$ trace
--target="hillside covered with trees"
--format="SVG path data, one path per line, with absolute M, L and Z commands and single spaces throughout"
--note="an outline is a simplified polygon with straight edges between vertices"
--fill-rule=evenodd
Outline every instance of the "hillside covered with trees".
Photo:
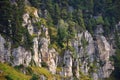
M 93 79 L 91 76 L 93 72 L 100 73 L 99 68 L 103 67 L 107 63 L 106 59 L 102 61 L 101 56 L 100 57 L 99 61 L 97 57 L 106 51 L 100 47 L 102 42 L 99 41 L 105 39 L 105 41 L 103 41 L 103 45 L 110 45 L 110 50 L 112 46 L 113 51 L 109 51 L 108 53 L 113 53 L 112 55 L 110 54 L 109 59 L 114 67 L 114 69 L 108 77 L 101 78 L 100 80 L 119 80 L 120 78 L 119 74 L 120 74 L 120 0 L 0 0 L 0 37 L 2 36 L 3 38 L 0 38 L 0 67 L 0 73 L 0 77 L 6 78 L 8 80 L 14 80 L 19 79 L 18 75 L 22 76 L 26 75 L 24 80 L 45 80 L 50 78 L 50 80 L 98 80 L 99 76 L 97 79 Z M 23 54 L 30 55 L 32 57 L 28 61 L 30 60 L 29 65 L 23 65 L 27 63 L 27 59 L 23 60 L 23 64 L 17 65 L 13 62 L 18 59 L 13 58 L 19 53 L 22 54 L 22 52 L 17 48 L 22 47 L 21 50 L 23 50 Z M 52 57 L 56 57 L 52 60 L 55 60 L 54 64 L 56 65 L 56 71 L 53 75 L 51 70 L 52 62 L 53 61 L 49 62 Z M 66 67 L 69 68 L 72 63 L 72 67 L 73 78 L 68 78 L 67 73 L 68 73 Z M 84 60 L 86 63 L 88 67 L 89 65 L 88 72 L 82 72 L 82 67 Z M 4 67 L 14 69 L 7 66 L 13 66 L 16 71 L 12 70 L 14 74 L 8 74 L 11 72 L 4 70 Z M 94 56 L 93 61 L 88 63 L 85 61 L 91 54 Z M 89 54 L 92 49 L 87 47 L 89 44 L 93 44 L 95 49 L 93 53 Z M 45 75 L 48 78 L 39 78 L 39 74 Z M 71 63 L 68 63 L 66 59 L 69 55 L 70 57 Z M 3 59 L 3 55 L 6 56 L 10 52 L 9 56 L 10 60 L 8 60 L 8 56 Z M 77 73 L 81 74 L 80 78 L 76 77 Z M 62 71 L 65 72 L 66 70 L 66 76 L 64 73 L 61 77 Z M 36 54 L 38 57 L 38 64 L 36 58 Z M 78 67 L 81 67 L 79 71 L 77 72 Z M 88 35 L 86 31 L 90 32 Z M 51 50 L 54 48 L 55 52 Z M 5 40 L 7 42 L 4 42 L 3 37 Z M 96 54 L 99 53 L 96 58 Z M 39 63 L 42 66 L 38 66 Z M 96 69 L 99 71 L 93 71 Z M 53 76 L 57 77 L 53 79 Z M 36 37 L 37 41 L 35 43 Z M 106 41 L 109 43 L 104 43 Z M 53 54 L 48 54 L 53 52 Z M 54 54 L 56 52 L 59 54 Z M 102 35 L 104 38 L 101 38 Z M 78 43 L 74 42 L 78 41 Z M 83 50 L 83 54 L 81 53 Z M 79 59 L 81 60 L 79 63 Z M 2 73 L 1 71 L 3 71 L 3 75 Z M 1 47 L 4 46 L 4 48 Z M 11 76 L 16 75 L 17 76 Z M 102 32 L 101 30 L 102 27 Z M 100 35 L 100 40 L 99 38 Z M 91 39 L 92 36 L 92 41 Z M 96 46 L 97 43 L 97 48 Z M 77 49 L 76 47 L 77 44 Z M 97 61 L 98 60 L 98 65 Z M 28 54 L 27 53 L 28 50 Z

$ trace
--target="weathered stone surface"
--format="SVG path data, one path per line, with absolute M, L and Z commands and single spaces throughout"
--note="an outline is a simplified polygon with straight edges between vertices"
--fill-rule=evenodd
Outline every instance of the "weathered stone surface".
M 50 49 L 49 50 L 49 61 L 47 62 L 49 67 L 49 69 L 54 75 L 56 72 L 56 70 L 58 58 L 58 54 L 55 50 L 54 48 Z
M 52 72 L 54 75 L 56 72 L 57 62 L 58 58 L 58 54 L 55 50 L 54 48 L 50 49 L 48 48 L 49 42 L 50 41 L 46 38 L 42 38 L 40 41 L 40 45 L 39 43 L 40 47 L 40 52 L 42 61 L 47 63 L 48 67 L 51 73 Z
M 39 54 L 39 53 L 38 49 L 39 51 L 38 47 L 39 43 L 38 45 L 38 38 L 37 37 L 33 39 L 33 52 L 34 50 L 33 54 L 34 52 L 33 58 L 37 66 L 41 67 L 41 54 Z
M 103 36 L 97 36 L 97 40 L 98 48 L 99 53 L 100 61 L 102 61 L 102 69 L 104 76 L 103 74 L 103 78 L 109 77 L 111 73 L 114 69 L 113 63 L 110 61 L 110 58 L 111 50 L 113 50 L 110 45 L 107 41 L 105 37 Z
M 6 41 L 0 34 L 0 62 L 10 62 L 10 58 L 11 54 L 10 55 L 11 49 L 11 43 Z
M 72 42 L 73 46 L 75 49 L 77 53 L 75 54 L 77 55 L 76 58 L 77 58 L 79 63 L 77 64 L 75 70 L 79 70 L 84 74 L 86 75 L 90 75 L 93 76 L 93 80 L 98 80 L 98 78 L 102 78 L 100 79 L 104 78 L 109 77 L 111 73 L 114 69 L 113 62 L 112 63 L 109 59 L 112 54 L 114 54 L 113 48 L 112 47 L 106 39 L 101 33 L 103 32 L 102 29 L 102 28 L 100 25 L 99 28 L 100 29 L 102 30 L 100 32 L 96 34 L 95 39 L 94 41 L 93 38 L 89 32 L 87 31 L 81 32 L 83 33 L 78 33 L 77 40 L 75 40 Z M 94 69 L 93 72 L 90 72 L 91 73 L 93 74 L 89 74 L 89 70 L 90 71 L 91 71 L 91 67 L 94 67 Z M 83 39 L 86 43 L 86 44 L 82 43 L 84 42 L 82 41 Z M 80 69 L 77 69 L 77 66 L 80 65 L 78 68 Z M 78 71 L 72 71 L 75 72 L 80 72 Z M 76 76 L 78 77 L 81 75 Z M 85 45 L 83 47 L 83 44 Z M 96 69 L 95 67 L 96 66 Z
M 23 22 L 22 26 L 27 27 L 29 34 L 32 35 L 34 31 L 33 25 L 32 25 L 29 14 L 27 13 L 26 12 L 23 16 Z
M 64 63 L 63 72 L 64 76 L 71 77 L 73 75 L 72 70 L 72 51 L 71 53 L 68 49 L 66 52 L 65 50 L 64 57 Z
M 30 51 L 26 51 L 23 47 L 17 47 L 19 48 L 14 48 L 12 52 L 12 60 L 13 66 L 20 65 L 22 64 L 28 66 L 31 60 L 31 56 L 32 58 L 31 53 Z
M 46 38 L 42 38 L 39 43 L 41 56 L 42 57 L 42 61 L 47 62 L 48 60 L 49 55 L 48 54 L 48 44 L 49 46 L 48 41 Z
M 4 38 L 0 35 L 0 60 L 1 62 L 5 62 L 4 59 L 5 48 L 4 45 L 6 43 Z

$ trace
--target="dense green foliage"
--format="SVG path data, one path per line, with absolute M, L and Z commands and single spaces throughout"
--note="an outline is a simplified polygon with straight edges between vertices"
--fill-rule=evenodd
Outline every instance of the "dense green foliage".
M 113 1 L 113 0 L 76 0 L 62 0 L 64 1 L 56 0 L 30 0 L 28 1 L 32 4 L 31 5 L 37 8 L 41 9 L 42 13 L 44 13 L 44 9 L 48 11 L 48 15 L 46 19 L 47 21 L 47 25 L 50 26 L 56 25 L 60 26 L 59 23 L 59 22 L 62 18 L 64 20 L 66 24 L 70 25 L 73 23 L 75 24 L 73 28 L 75 27 L 76 31 L 78 32 L 82 30 L 86 29 L 90 32 L 93 33 L 94 30 L 96 25 L 99 24 L 103 24 L 105 29 L 105 35 L 109 35 L 110 31 L 113 30 L 113 25 L 116 25 L 113 23 L 119 21 L 119 10 L 118 12 L 120 2 L 117 0 Z M 3 0 L 0 3 L 1 4 L 0 11 L 0 33 L 4 34 L 5 36 L 10 38 L 13 42 L 15 44 L 14 48 L 15 47 L 18 45 L 27 45 L 24 47 L 28 47 L 29 48 L 32 44 L 32 38 L 28 33 L 26 29 L 22 27 L 22 16 L 24 12 L 24 0 L 19 0 L 14 3 L 8 0 L 5 1 Z M 64 36 L 60 35 L 60 29 L 63 27 L 67 29 L 65 29 L 62 31 L 65 32 L 67 32 L 67 34 L 69 34 L 71 27 L 65 27 L 63 24 L 62 27 L 61 27 L 58 27 L 58 41 L 59 39 L 62 41 L 64 40 L 62 38 L 65 38 L 66 34 L 66 33 L 65 33 L 62 35 Z M 21 42 L 22 40 L 22 36 L 25 35 L 25 41 L 28 41 L 26 42 Z M 45 16 L 46 15 L 42 14 L 41 17 L 45 18 Z M 66 31 L 64 31 L 64 30 L 68 30 Z M 17 6 L 16 4 L 17 2 Z M 61 46 L 61 43 L 60 44 Z
M 29 34 L 26 28 L 22 27 L 22 20 L 23 22 L 22 16 L 24 13 L 24 0 L 20 0 L 15 2 L 17 3 L 14 3 L 9 0 L 1 0 L 0 3 L 0 7 L 1 5 L 0 10 L 0 33 L 4 35 L 6 37 L 4 38 L 10 39 L 13 43 L 14 44 L 13 47 L 17 47 L 19 45 L 25 45 L 25 46 L 27 49 L 31 47 L 30 46 L 32 45 L 32 40 L 31 40 L 32 38 Z M 22 42 L 22 37 L 25 37 L 25 41 L 24 39 L 25 42 Z
M 39 76 L 35 74 L 33 74 L 32 78 L 29 80 L 39 80 Z

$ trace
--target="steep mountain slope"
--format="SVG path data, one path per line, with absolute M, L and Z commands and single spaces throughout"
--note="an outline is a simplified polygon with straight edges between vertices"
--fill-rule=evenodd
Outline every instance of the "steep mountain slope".
M 0 3 L 0 63 L 0 73 L 3 79 L 4 80 L 5 78 L 9 80 L 8 78 L 15 80 L 21 76 L 26 76 L 19 79 L 30 80 L 102 80 L 106 79 L 111 80 L 120 80 L 118 75 L 120 70 L 119 65 L 120 60 L 119 55 L 120 42 L 119 37 L 119 10 L 119 0 L 112 1 L 114 0 L 80 0 L 62 0 L 64 1 L 58 0 L 5 0 L 7 1 L 1 0 Z M 6 62 L 7 64 L 17 70 L 13 70 L 13 74 L 9 74 L 11 70 L 8 69 L 14 69 L 6 66 Z M 22 74 L 17 72 L 22 72 Z

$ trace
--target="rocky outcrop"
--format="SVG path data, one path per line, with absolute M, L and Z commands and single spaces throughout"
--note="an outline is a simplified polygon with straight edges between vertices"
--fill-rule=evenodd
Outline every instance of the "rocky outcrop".
M 26 12 L 23 16 L 23 22 L 22 26 L 27 27 L 29 33 L 31 36 L 34 32 L 33 33 L 34 29 L 32 23 L 30 19 L 30 15 L 27 13 Z
M 42 61 L 47 62 L 48 60 L 49 55 L 48 54 L 48 44 L 49 46 L 48 41 L 46 38 L 42 38 L 39 43 L 41 56 L 42 57 Z
M 0 34 L 0 62 L 10 62 L 10 58 L 11 54 L 10 55 L 11 51 L 11 43 L 6 41 Z
M 55 50 L 54 48 L 50 49 L 48 48 L 49 42 L 49 40 L 45 38 L 42 38 L 40 41 L 40 45 L 39 43 L 40 47 L 41 58 L 43 62 L 47 63 L 49 69 L 54 75 L 56 73 L 56 69 L 57 65 L 58 54 Z
M 19 48 L 14 48 L 12 52 L 12 56 L 11 54 L 12 58 L 12 62 L 13 66 L 17 66 L 22 65 L 28 66 L 31 60 L 31 56 L 32 58 L 31 53 L 30 51 L 26 51 L 23 47 L 17 47 Z
M 72 51 L 71 53 L 68 49 L 66 52 L 65 50 L 64 57 L 63 61 L 64 59 L 63 72 L 64 76 L 70 77 L 73 76 L 72 69 L 72 64 L 73 66 L 72 61 Z
M 104 36 L 97 36 L 97 41 L 99 53 L 99 57 L 101 62 L 100 64 L 102 68 L 103 73 L 103 75 L 104 73 L 103 78 L 109 77 L 111 73 L 114 69 L 113 62 L 110 61 L 110 55 L 114 53 L 110 53 L 113 52 L 110 50 L 113 50 L 108 42 Z
M 90 64 L 93 63 L 95 58 L 94 59 L 95 54 L 94 56 L 95 50 L 94 43 L 93 39 L 91 35 L 88 31 L 84 31 L 86 32 L 79 33 L 77 37 L 77 40 L 74 41 L 73 46 L 75 49 L 77 53 L 75 54 L 78 56 L 74 57 L 77 59 L 75 60 L 79 60 L 78 61 L 76 66 L 80 65 L 79 68 L 81 72 L 87 75 L 89 74 L 88 71 L 89 73 Z M 77 77 L 79 77 L 78 75 Z
M 39 46 L 39 37 L 41 33 L 41 31 L 36 29 L 36 26 L 34 26 L 34 22 L 35 23 L 39 21 L 38 17 L 39 18 L 38 14 L 36 9 L 35 9 L 32 14 L 34 15 L 34 18 L 30 18 L 30 14 L 29 11 L 23 15 L 23 26 L 26 27 L 27 27 L 28 31 L 31 36 L 35 35 L 35 37 L 33 39 L 33 50 L 32 54 L 33 54 L 32 58 L 37 66 L 41 67 L 41 54 L 39 54 L 39 48 L 38 50 Z
M 54 73 L 55 75 L 57 66 L 58 58 L 58 54 L 54 48 L 51 49 L 50 48 L 48 54 L 49 52 L 49 59 L 48 57 L 49 61 L 47 63 L 49 67 L 50 73 L 51 71 L 53 75 Z
M 31 56 L 32 58 L 31 53 L 30 51 L 26 51 L 23 47 L 19 46 L 18 48 L 11 49 L 11 42 L 7 42 L 0 34 L 0 62 L 7 62 L 13 65 L 13 66 L 22 65 L 28 66 L 31 60 Z
M 49 49 L 48 47 L 50 43 L 50 38 L 48 32 L 48 28 L 44 27 L 46 26 L 42 24 L 39 26 L 41 29 L 42 30 L 39 30 L 35 27 L 39 27 L 37 26 L 32 25 L 37 22 L 39 22 L 39 19 L 41 18 L 39 18 L 37 10 L 35 9 L 33 13 L 34 17 L 31 19 L 30 20 L 30 15 L 28 11 L 27 13 L 23 15 L 23 21 L 24 19 L 23 26 L 27 27 L 27 28 L 29 32 L 29 34 L 34 35 L 38 35 L 34 37 L 33 42 L 33 54 L 34 52 L 33 57 L 33 59 L 36 65 L 40 67 L 41 67 L 41 63 L 43 62 L 47 64 L 45 65 L 47 65 L 49 70 L 54 74 L 56 73 L 57 61 L 58 53 L 54 50 L 56 49 L 51 48 L 53 49 Z M 44 35 L 41 37 L 39 36 Z M 45 16 L 47 14 L 46 12 Z
M 40 67 L 41 65 L 41 54 L 39 53 L 39 49 L 38 38 L 37 37 L 33 39 L 33 51 L 34 55 L 33 56 L 33 60 L 35 61 L 36 65 Z
M 85 75 L 91 75 L 93 79 L 94 80 L 98 80 L 98 78 L 105 78 L 109 77 L 111 73 L 114 69 L 113 62 L 110 61 L 110 56 L 115 53 L 113 53 L 113 49 L 109 43 L 103 35 L 99 34 L 95 35 L 94 40 L 90 33 L 88 31 L 84 31 L 86 32 L 79 33 L 76 39 L 72 41 L 72 45 L 75 49 L 76 53 L 72 54 L 74 53 L 69 50 L 66 50 L 64 53 L 63 58 L 61 57 L 63 60 L 62 74 L 61 75 L 68 77 L 77 76 L 75 77 L 80 78 L 81 75 L 77 73 L 79 73 L 79 71 Z M 34 42 L 33 49 L 33 53 L 34 51 L 33 57 L 31 51 L 28 51 L 24 49 L 24 48 L 20 46 L 17 48 L 11 49 L 11 43 L 6 41 L 0 34 L 0 61 L 3 62 L 8 62 L 12 64 L 14 66 L 23 65 L 28 66 L 33 58 L 37 66 L 41 67 L 41 62 L 45 62 L 48 66 L 49 71 L 53 73 L 51 74 L 55 74 L 56 73 L 56 69 L 59 63 L 58 62 L 58 58 L 61 58 L 60 57 L 54 48 L 50 48 L 48 47 L 50 43 L 49 39 L 44 37 L 37 37 L 33 39 L 33 44 Z M 47 33 L 46 35 L 48 36 Z
M 78 40 L 74 40 L 72 44 L 73 44 L 73 46 L 75 49 L 77 53 L 76 54 L 77 56 L 75 57 L 78 62 L 74 62 L 74 64 L 77 64 L 76 67 L 72 66 L 75 68 L 73 72 L 75 72 L 76 77 L 80 77 L 82 75 L 77 75 L 78 71 L 77 73 L 76 70 L 81 71 L 81 73 L 86 74 L 84 75 L 89 75 L 93 76 L 93 78 L 92 76 L 93 80 L 98 80 L 98 78 L 105 78 L 109 77 L 111 73 L 114 69 L 113 62 L 110 61 L 110 56 L 115 53 L 111 53 L 113 52 L 113 49 L 109 43 L 106 39 L 101 33 L 103 32 L 102 28 L 100 28 L 100 25 L 99 28 L 100 29 L 102 30 L 98 33 L 97 33 L 93 41 L 93 38 L 89 32 L 87 31 L 83 32 L 78 34 L 77 39 Z M 77 67 L 78 66 L 80 67 Z

